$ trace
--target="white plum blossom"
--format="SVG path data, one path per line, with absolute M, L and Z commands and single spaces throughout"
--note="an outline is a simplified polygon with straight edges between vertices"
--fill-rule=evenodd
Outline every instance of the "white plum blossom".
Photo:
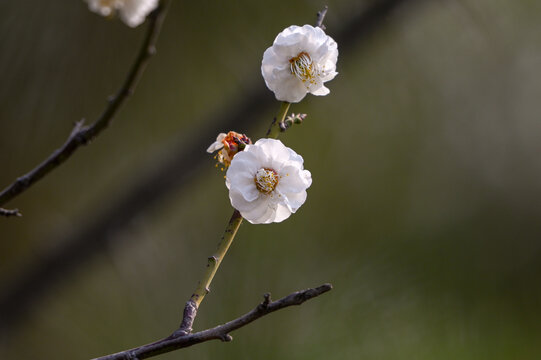
M 226 135 L 225 133 L 220 133 L 217 137 L 215 142 L 214 142 L 208 147 L 207 151 L 208 153 L 212 153 L 218 150 L 220 150 L 224 147 L 223 140 L 225 139 Z
M 238 152 L 233 159 L 226 174 L 226 185 L 229 190 L 229 195 L 232 206 L 248 221 L 253 224 L 280 222 L 286 219 L 300 207 L 305 202 L 307 195 L 306 190 L 312 183 L 311 173 L 303 168 L 303 158 L 278 140 L 272 139 L 261 139 L 252 145 L 246 145 L 244 151 Z
M 131 27 L 135 27 L 144 22 L 147 15 L 157 7 L 159 0 L 85 0 L 88 4 L 90 10 L 104 16 L 111 16 L 117 12 L 124 23 Z
M 320 28 L 307 25 L 301 27 L 293 25 L 282 31 L 275 39 L 273 45 L 264 52 L 261 69 L 263 77 L 268 88 L 273 91 L 278 100 L 296 103 L 302 100 L 307 93 L 320 96 L 329 94 L 330 90 L 324 86 L 324 82 L 330 81 L 337 75 L 336 66 L 338 55 L 337 43 Z

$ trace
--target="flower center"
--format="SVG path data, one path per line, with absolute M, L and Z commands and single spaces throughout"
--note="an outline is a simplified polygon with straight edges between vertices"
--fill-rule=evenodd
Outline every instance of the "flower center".
M 100 6 L 104 7 L 113 7 L 116 1 L 114 0 L 100 0 L 99 3 Z
M 259 191 L 263 193 L 268 194 L 272 192 L 278 184 L 279 180 L 279 176 L 275 170 L 270 169 L 266 168 L 262 168 L 257 171 L 254 180 L 256 186 Z
M 313 84 L 317 83 L 315 79 L 319 73 L 317 64 L 313 62 L 309 54 L 303 51 L 296 56 L 289 60 L 291 73 L 295 75 L 299 79 L 303 82 L 307 81 Z

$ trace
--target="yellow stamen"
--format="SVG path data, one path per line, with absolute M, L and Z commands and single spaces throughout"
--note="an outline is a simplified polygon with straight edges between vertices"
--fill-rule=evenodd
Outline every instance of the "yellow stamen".
M 289 60 L 291 73 L 293 74 L 304 83 L 308 82 L 311 84 L 316 84 L 316 78 L 319 74 L 319 70 L 317 64 L 313 62 L 309 54 L 303 51 L 296 56 Z
M 259 191 L 263 193 L 268 194 L 272 192 L 276 187 L 279 181 L 279 176 L 275 170 L 266 168 L 262 168 L 257 171 L 254 180 L 256 186 Z

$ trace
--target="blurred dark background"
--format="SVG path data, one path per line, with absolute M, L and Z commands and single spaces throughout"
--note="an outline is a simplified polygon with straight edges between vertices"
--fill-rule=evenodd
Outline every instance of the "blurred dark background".
M 4 295 L 39 259 L 62 248 L 90 224 L 98 222 L 139 182 L 194 139 L 209 145 L 215 139 L 199 137 L 230 130 L 246 132 L 254 139 L 261 137 L 280 104 L 251 112 L 240 128 L 224 128 L 219 120 L 265 86 L 260 74 L 260 58 L 279 31 L 292 24 L 315 23 L 315 13 L 328 3 L 327 33 L 334 38 L 349 28 L 347 47 L 339 42 L 338 76 L 329 84 L 330 96 L 308 97 L 290 111 L 308 113 L 307 121 L 285 133 L 281 140 L 301 154 L 314 179 L 306 204 L 286 222 L 270 225 L 243 224 L 195 321 L 196 331 L 222 323 L 249 311 L 268 290 L 277 298 L 296 290 L 331 281 L 336 289 L 299 307 L 280 311 L 234 333 L 233 343 L 210 342 L 159 357 L 169 359 L 541 359 L 541 118 L 541 3 L 537 1 L 470 0 L 402 1 L 367 32 L 351 26 L 353 19 L 380 0 L 289 1 L 173 1 L 158 43 L 158 49 L 137 89 L 107 131 L 31 189 L 5 206 L 22 210 L 24 218 L 0 219 L 0 293 Z M 204 162 L 177 164 L 190 175 L 155 201 L 142 202 L 138 211 L 106 232 L 108 240 L 86 257 L 85 250 L 50 283 L 45 277 L 23 313 L 5 325 L 0 342 L 1 359 L 85 359 L 114 352 L 162 338 L 178 326 L 182 309 L 203 271 L 207 256 L 213 252 L 231 212 L 223 177 L 209 155 Z M 108 20 L 89 12 L 84 1 L 24 1 L 2 1 L 0 8 L 0 188 L 8 185 L 62 144 L 79 118 L 93 123 L 125 77 L 145 33 L 145 24 L 133 30 L 117 20 Z M 272 101 L 273 95 L 267 90 L 265 101 Z

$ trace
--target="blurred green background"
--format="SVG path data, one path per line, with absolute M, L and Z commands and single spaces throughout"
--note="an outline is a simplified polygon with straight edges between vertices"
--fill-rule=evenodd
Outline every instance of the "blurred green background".
M 285 133 L 281 140 L 301 154 L 314 179 L 306 204 L 286 222 L 270 225 L 243 225 L 201 308 L 194 327 L 199 330 L 228 321 L 250 310 L 270 291 L 275 299 L 300 289 L 331 282 L 335 290 L 298 307 L 277 312 L 233 333 L 233 343 L 211 342 L 164 355 L 160 359 L 541 359 L 541 105 L 541 2 L 533 0 L 406 1 L 371 37 L 339 56 L 338 75 L 329 85 L 329 97 L 308 97 L 290 111 L 308 113 L 307 121 Z M 202 129 L 247 131 L 253 140 L 261 136 L 276 110 L 253 113 L 253 127 L 237 129 L 221 128 L 211 117 L 241 101 L 253 87 L 265 87 L 259 71 L 262 54 L 280 30 L 292 24 L 314 23 L 316 12 L 328 3 L 327 32 L 332 37 L 349 18 L 373 2 L 349 0 L 321 1 L 293 0 L 267 2 L 202 0 L 197 2 L 173 1 L 157 49 L 133 97 L 127 102 L 108 130 L 37 185 L 5 206 L 22 209 L 23 218 L 0 219 L 0 291 L 46 252 L 63 245 L 61 239 L 94 220 L 167 156 L 178 140 L 197 137 Z M 210 155 L 204 169 L 125 225 L 101 253 L 65 274 L 63 281 L 35 301 L 23 320 L 0 340 L 1 359 L 84 359 L 115 352 L 166 336 L 179 325 L 182 308 L 195 287 L 232 211 L 222 177 Z M 63 143 L 77 119 L 93 122 L 105 106 L 105 99 L 120 86 L 144 36 L 145 25 L 132 30 L 117 20 L 107 20 L 89 12 L 84 2 L 24 0 L 0 3 L 0 188 L 6 186 Z

